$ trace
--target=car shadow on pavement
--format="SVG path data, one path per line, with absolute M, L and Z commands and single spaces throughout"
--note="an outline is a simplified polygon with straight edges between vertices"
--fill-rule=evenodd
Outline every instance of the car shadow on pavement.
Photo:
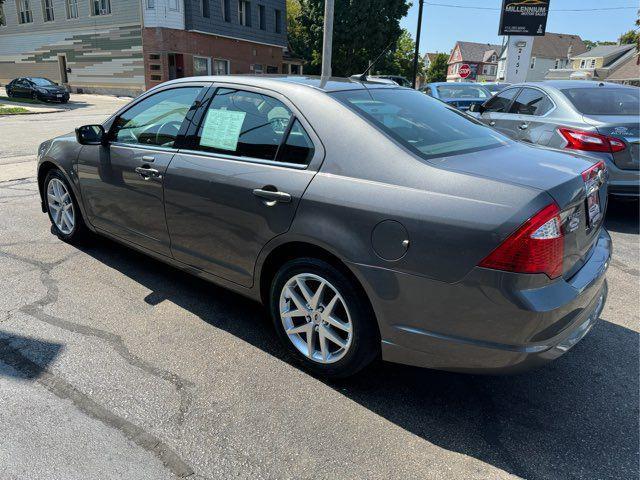
M 637 200 L 628 200 L 618 199 L 611 197 L 607 208 L 607 212 L 605 220 L 605 226 L 608 230 L 621 233 L 638 234 L 640 231 L 640 202 Z
M 36 380 L 42 376 L 49 366 L 58 356 L 62 349 L 62 345 L 26 337 L 0 330 L 0 378 L 5 377 L 13 377 L 21 379 Z
M 518 476 L 530 479 L 561 478 L 634 478 L 637 473 L 639 437 L 638 433 L 639 371 L 638 333 L 605 320 L 597 324 L 587 337 L 567 354 L 548 366 L 523 374 L 499 377 L 466 375 L 415 368 L 385 363 L 373 365 L 356 377 L 340 381 L 321 381 L 338 392 L 407 431 L 445 449 L 473 457 Z M 151 290 L 145 301 L 153 305 L 168 300 L 192 313 L 211 325 L 224 330 L 283 361 L 288 360 L 263 309 L 242 297 L 198 279 L 105 239 L 99 238 L 92 247 L 82 248 L 86 253 Z

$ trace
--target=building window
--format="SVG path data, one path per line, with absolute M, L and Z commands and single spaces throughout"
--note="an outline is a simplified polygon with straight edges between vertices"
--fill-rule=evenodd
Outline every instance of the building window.
M 108 15 L 111 14 L 111 0 L 91 0 L 91 15 L 94 16 Z
M 228 75 L 230 71 L 229 61 L 228 60 L 220 59 L 214 59 L 213 64 L 213 74 L 216 75 Z
M 263 66 L 262 64 L 256 64 L 252 65 L 254 73 L 256 74 L 260 74 L 264 73 Z
M 69 19 L 77 19 L 78 17 L 78 0 L 66 0 L 65 5 L 66 3 L 66 18 Z
M 262 30 L 266 30 L 266 9 L 264 5 L 259 5 L 259 29 Z
M 276 66 L 269 66 L 268 64 L 266 72 L 268 74 L 278 74 L 278 67 Z
M 20 24 L 33 23 L 33 18 L 31 6 L 31 0 L 17 0 L 18 12 L 18 21 Z
M 210 5 L 209 0 L 202 0 L 202 16 L 205 18 L 210 18 Z
M 203 57 L 193 56 L 193 71 L 194 76 L 204 76 L 211 75 L 211 59 L 207 57 Z
M 535 68 L 536 58 L 537 57 L 533 57 L 531 58 L 530 69 L 534 69 Z
M 0 5 L 0 27 L 6 26 L 6 22 L 3 5 L 1 3 Z
M 146 8 L 149 9 L 155 9 L 155 0 L 146 0 Z
M 221 3 L 222 17 L 225 22 L 230 22 L 230 0 L 221 0 Z
M 172 11 L 179 11 L 179 4 L 178 0 L 169 0 L 169 10 Z
M 282 31 L 281 20 L 282 22 L 282 14 L 281 10 L 276 9 L 275 12 L 275 32 L 277 33 L 281 33 Z
M 54 17 L 53 0 L 42 0 L 43 17 L 43 21 L 46 22 L 50 22 L 54 21 Z
M 588 68 L 595 68 L 596 61 L 595 59 L 591 59 L 590 62 L 590 67 Z
M 240 25 L 247 26 L 251 26 L 250 2 L 245 0 L 239 0 L 238 5 L 238 13 L 239 21 Z
M 151 75 L 150 78 L 153 81 L 162 81 L 162 76 L 160 75 Z

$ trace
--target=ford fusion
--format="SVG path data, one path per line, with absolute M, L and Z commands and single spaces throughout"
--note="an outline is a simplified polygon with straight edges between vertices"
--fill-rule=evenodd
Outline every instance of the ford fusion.
M 604 164 L 581 156 L 518 143 L 450 106 L 421 93 L 400 86 L 343 79 L 223 76 L 181 79 L 153 88 L 101 124 L 79 127 L 74 134 L 44 142 L 39 149 L 38 178 L 43 210 L 50 217 L 53 232 L 66 243 L 91 242 L 94 233 L 104 235 L 181 269 L 263 303 L 269 310 L 279 339 L 294 359 L 314 374 L 341 377 L 354 374 L 376 359 L 431 368 L 476 373 L 503 373 L 523 370 L 556 359 L 583 338 L 598 319 L 608 293 L 605 275 L 611 255 L 611 239 L 602 224 L 607 201 L 607 174 Z

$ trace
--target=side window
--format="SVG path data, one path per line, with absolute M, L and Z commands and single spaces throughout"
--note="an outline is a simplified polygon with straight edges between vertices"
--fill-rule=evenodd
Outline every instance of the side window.
M 518 90 L 517 88 L 502 91 L 489 100 L 485 105 L 485 111 L 487 112 L 504 113 L 509 106 L 511 102 Z
M 315 150 L 313 143 L 299 121 L 296 119 L 293 124 L 286 141 L 278 153 L 277 160 L 283 162 L 301 165 L 308 165 L 313 157 Z
M 510 112 L 515 114 L 540 116 L 545 114 L 553 108 L 553 104 L 549 98 L 542 92 L 538 90 L 524 87 L 511 107 Z
M 128 110 L 116 119 L 110 132 L 110 140 L 121 143 L 173 147 L 175 141 L 185 117 L 201 91 L 203 87 L 182 87 L 163 91 L 145 99 Z
M 292 113 L 283 103 L 271 97 L 257 93 L 233 89 L 219 88 L 208 108 L 205 118 L 199 128 L 197 141 L 198 149 L 203 151 L 255 158 L 266 160 L 274 160 L 292 118 Z

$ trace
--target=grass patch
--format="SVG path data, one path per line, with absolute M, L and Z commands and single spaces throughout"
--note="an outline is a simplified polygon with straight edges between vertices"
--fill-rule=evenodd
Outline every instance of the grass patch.
M 9 107 L 1 105 L 0 106 L 0 115 L 6 115 L 21 114 L 26 113 L 29 111 L 28 110 L 22 107 Z
M 44 102 L 30 98 L 15 98 L 3 96 L 0 96 L 0 102 L 14 102 L 19 103 L 40 104 L 44 104 Z

